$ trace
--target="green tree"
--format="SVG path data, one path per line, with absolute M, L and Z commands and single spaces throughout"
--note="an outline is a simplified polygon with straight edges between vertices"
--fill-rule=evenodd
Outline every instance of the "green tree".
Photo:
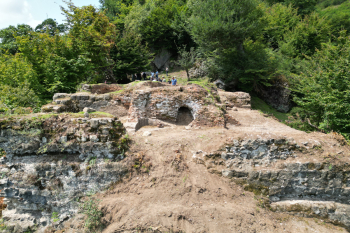
M 148 70 L 153 54 L 150 53 L 148 47 L 142 44 L 142 40 L 140 36 L 131 31 L 124 31 L 123 35 L 120 35 L 116 42 L 115 46 L 111 52 L 111 56 L 115 63 L 113 67 L 113 71 L 117 78 L 122 81 L 126 79 L 126 74 L 130 74 L 139 73 Z
M 109 20 L 115 24 L 118 29 L 118 30 L 123 31 L 125 27 L 125 18 L 129 13 L 132 9 L 134 0 L 99 0 L 100 4 L 101 4 L 101 8 L 105 13 Z
M 103 13 L 90 6 L 78 8 L 68 1 L 68 9 L 62 9 L 67 18 L 69 30 L 68 34 L 57 34 L 52 36 L 48 33 L 33 32 L 26 36 L 20 36 L 16 37 L 16 41 L 22 54 L 32 65 L 33 69 L 38 76 L 39 84 L 44 88 L 41 93 L 41 98 L 51 98 L 52 94 L 56 92 L 73 92 L 81 81 L 86 81 L 95 82 L 110 78 L 114 78 L 111 73 L 113 62 L 109 55 L 110 50 L 114 44 L 116 34 L 115 27 Z
M 297 10 L 290 5 L 286 5 L 279 3 L 277 3 L 265 9 L 266 13 L 263 18 L 266 20 L 267 24 L 264 29 L 264 42 L 268 44 L 271 48 L 275 49 L 279 49 L 280 45 L 278 44 L 285 39 L 285 34 L 289 32 L 295 28 L 297 24 L 301 21 L 301 17 L 297 14 Z
M 318 0 L 266 0 L 270 5 L 277 3 L 284 3 L 285 5 L 289 5 L 291 4 L 294 8 L 298 9 L 298 14 L 302 15 L 306 15 L 311 13 L 311 12 L 315 11 L 316 7 L 317 2 L 318 4 Z
M 36 32 L 47 33 L 51 35 L 52 36 L 56 35 L 58 33 L 62 33 L 66 31 L 66 26 L 63 24 L 58 24 L 57 21 L 51 18 L 45 19 L 42 23 L 37 26 L 36 26 L 35 30 Z
M 98 74 L 102 77 L 109 80 L 114 80 L 114 78 L 110 71 L 113 64 L 113 62 L 110 58 L 110 51 L 114 46 L 116 35 L 116 26 L 109 22 L 108 17 L 104 15 L 104 13 L 90 5 L 88 6 L 76 7 L 71 1 L 67 2 L 68 9 L 61 7 L 61 9 L 66 17 L 67 25 L 69 29 L 68 37 L 70 41 L 73 50 L 80 55 L 85 54 L 91 61 L 91 65 Z
M 90 58 L 81 51 L 74 48 L 68 36 L 62 36 L 58 35 L 52 36 L 46 33 L 39 33 L 35 32 L 30 35 L 31 36 L 19 37 L 17 39 L 21 53 L 32 65 L 33 69 L 38 76 L 39 83 L 42 87 L 41 98 L 45 99 L 47 98 L 51 98 L 55 92 L 73 92 L 79 83 L 86 79 L 90 76 L 94 74 L 95 70 Z
M 18 54 L 14 55 L 3 54 L 0 58 L 0 110 L 7 110 L 12 109 L 18 107 L 28 107 L 37 108 L 39 105 L 39 99 L 37 93 L 40 93 L 41 87 L 38 82 L 38 78 L 36 73 L 33 69 L 31 64 L 25 60 L 22 56 Z
M 188 81 L 190 80 L 189 71 L 194 65 L 196 61 L 197 56 L 197 52 L 194 47 L 191 47 L 189 51 L 187 51 L 185 46 L 182 48 L 180 48 L 178 53 L 180 56 L 180 57 L 177 62 L 178 65 L 185 69 L 187 76 Z
M 291 30 L 286 32 L 284 36 L 284 40 L 279 43 L 280 45 L 281 52 L 289 56 L 294 58 L 299 57 L 303 57 L 303 55 L 312 55 L 316 50 L 321 48 L 321 44 L 326 42 L 330 40 L 331 38 L 332 29 L 328 22 L 324 17 L 321 17 L 315 12 L 308 16 L 307 16 Z
M 338 34 L 341 30 L 347 30 L 348 34 L 350 31 L 350 2 L 348 1 L 347 1 L 342 4 L 336 7 L 330 7 L 325 9 L 321 11 L 319 11 L 319 14 L 329 20 L 329 23 L 334 32 Z
M 23 36 L 28 35 L 34 30 L 28 25 L 24 24 L 20 24 L 16 26 L 18 27 L 12 26 L 10 26 L 4 29 L 0 30 L 0 42 L 1 40 L 0 47 L 0 54 L 6 52 L 10 52 L 8 53 L 14 54 L 19 51 L 18 50 L 18 45 L 17 45 L 15 37 L 18 36 Z
M 206 55 L 211 57 L 210 59 L 212 66 L 211 71 L 212 77 L 216 78 L 221 77 L 227 82 L 234 82 L 234 86 L 238 86 L 239 83 L 245 82 L 241 74 L 252 74 L 254 78 L 260 79 L 262 75 L 257 75 L 261 69 L 255 71 L 246 66 L 248 60 L 254 60 L 251 52 L 247 53 L 245 46 L 249 37 L 259 37 L 265 24 L 262 17 L 264 13 L 262 9 L 259 5 L 259 1 L 251 0 L 231 0 L 225 1 L 225 5 L 223 8 L 223 2 L 219 0 L 190 0 L 189 7 L 193 14 L 189 19 L 190 26 L 189 30 L 195 41 Z M 249 43 L 250 46 L 256 43 Z
M 350 130 L 350 73 L 349 75 L 350 66 L 349 62 L 350 56 L 350 38 L 346 36 L 343 31 L 340 36 L 334 43 L 327 43 L 323 44 L 321 49 L 316 52 L 313 57 L 307 57 L 309 63 L 305 67 L 305 71 L 296 78 L 294 85 L 297 95 L 293 100 L 306 111 L 311 122 L 315 126 L 328 132 L 333 131 L 340 132 L 349 136 Z
M 192 39 L 184 27 L 186 19 L 188 16 L 188 9 L 185 0 L 146 0 L 143 4 L 139 2 L 135 2 L 132 9 L 125 19 L 125 27 L 141 35 L 142 39 L 146 42 L 153 51 L 159 51 L 163 48 L 170 50 L 173 54 L 177 54 L 177 45 L 181 45 L 185 44 L 192 47 L 193 43 Z

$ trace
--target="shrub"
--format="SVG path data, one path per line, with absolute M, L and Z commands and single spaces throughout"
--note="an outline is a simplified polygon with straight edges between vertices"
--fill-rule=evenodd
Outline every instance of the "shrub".
M 97 199 L 92 197 L 89 197 L 87 200 L 80 204 L 80 208 L 82 213 L 86 215 L 85 226 L 86 228 L 90 229 L 90 230 L 99 228 L 101 225 L 101 219 L 103 216 L 103 214 L 101 210 L 99 210 L 98 205 L 100 202 L 101 201 Z

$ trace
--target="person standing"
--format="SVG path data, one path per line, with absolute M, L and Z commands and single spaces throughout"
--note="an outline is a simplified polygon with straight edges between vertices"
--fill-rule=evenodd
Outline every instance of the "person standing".
M 154 76 L 154 72 L 151 72 L 151 77 L 153 80 Z
M 156 72 L 156 78 L 158 82 L 158 69 Z
M 166 67 L 166 74 L 168 77 L 168 71 L 169 71 L 168 67 Z
M 172 83 L 171 81 L 172 86 L 176 86 L 177 82 L 176 78 L 174 77 L 176 76 L 172 77 Z

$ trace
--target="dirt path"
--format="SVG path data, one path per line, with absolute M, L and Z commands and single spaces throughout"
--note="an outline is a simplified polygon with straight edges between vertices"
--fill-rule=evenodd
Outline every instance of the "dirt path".
M 265 118 L 256 111 L 240 109 L 229 113 L 242 124 L 238 126 L 231 125 L 226 129 L 218 128 L 185 130 L 183 126 L 162 129 L 147 127 L 142 128 L 132 136 L 133 144 L 129 154 L 129 167 L 133 167 L 134 158 L 144 154 L 143 160 L 146 167 L 152 162 L 149 172 L 144 168 L 137 169 L 120 183 L 116 185 L 114 189 L 100 195 L 105 216 L 105 221 L 109 226 L 103 231 L 107 233 L 118 232 L 139 232 L 143 231 L 178 232 L 346 232 L 343 228 L 327 224 L 320 220 L 296 217 L 284 214 L 274 213 L 263 207 L 263 198 L 254 196 L 254 193 L 247 192 L 230 180 L 209 172 L 204 165 L 195 163 L 192 159 L 192 154 L 199 150 L 208 151 L 217 150 L 228 138 L 261 137 L 292 137 L 298 141 L 321 141 L 325 144 L 334 144 L 338 142 L 322 134 L 308 134 L 290 128 L 272 119 Z M 146 137 L 141 135 L 147 130 L 153 135 Z

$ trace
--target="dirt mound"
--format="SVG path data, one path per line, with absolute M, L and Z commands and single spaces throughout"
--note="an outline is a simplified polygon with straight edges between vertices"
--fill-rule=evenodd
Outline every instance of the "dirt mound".
M 223 161 L 219 159 L 212 159 L 212 165 L 193 159 L 193 154 L 213 151 L 225 144 L 226 139 L 241 138 L 263 138 L 280 137 L 294 138 L 297 143 L 307 142 L 312 143 L 316 141 L 322 143 L 323 152 L 310 158 L 308 154 L 298 154 L 298 160 L 322 160 L 325 154 L 343 150 L 345 155 L 349 152 L 346 146 L 340 146 L 339 142 L 328 135 L 317 133 L 309 134 L 292 129 L 272 119 L 263 117 L 259 112 L 243 109 L 239 109 L 228 113 L 240 122 L 240 125 L 229 125 L 227 129 L 219 128 L 200 128 L 187 130 L 182 126 L 176 126 L 161 128 L 145 126 L 131 136 L 133 143 L 125 161 L 129 168 L 129 173 L 121 182 L 97 197 L 102 200 L 101 207 L 105 214 L 104 222 L 107 226 L 103 232 L 109 233 L 116 232 L 345 232 L 344 228 L 332 225 L 315 218 L 303 218 L 270 211 L 268 197 L 260 195 L 255 195 L 229 179 L 221 176 L 221 172 L 215 169 L 216 165 L 223 166 Z M 145 131 L 149 131 L 152 135 L 147 137 L 143 136 Z M 349 157 L 343 156 L 342 161 L 348 161 Z M 70 227 L 76 227 L 71 223 Z

